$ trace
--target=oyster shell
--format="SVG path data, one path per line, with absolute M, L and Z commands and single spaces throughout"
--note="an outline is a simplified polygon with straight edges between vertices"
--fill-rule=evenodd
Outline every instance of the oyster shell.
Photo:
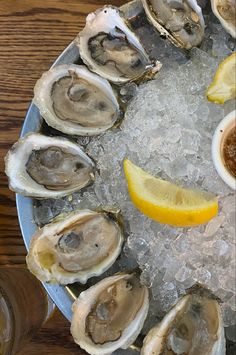
M 230 33 L 233 38 L 236 38 L 236 1 L 234 0 L 211 0 L 211 4 L 212 10 L 216 17 L 218 18 L 222 25 L 228 33 Z
M 183 297 L 176 305 L 163 319 L 157 326 L 150 330 L 144 341 L 143 347 L 141 351 L 141 355 L 153 355 L 182 354 L 201 355 L 199 354 L 216 355 L 225 355 L 225 340 L 224 331 L 219 304 L 216 300 L 203 296 L 191 294 Z
M 205 26 L 201 8 L 198 5 L 196 0 L 142 0 L 143 5 L 148 19 L 161 34 L 166 37 L 176 46 L 185 49 L 189 49 L 200 44 L 203 39 Z
M 155 72 L 153 65 L 141 44 L 136 36 L 129 28 L 118 9 L 112 6 L 106 6 L 93 13 L 91 13 L 87 16 L 85 28 L 80 32 L 77 38 L 77 42 L 79 47 L 81 57 L 86 65 L 93 71 L 112 82 L 117 84 L 121 84 L 141 77 L 153 70 Z
M 89 184 L 94 180 L 94 164 L 91 159 L 87 156 L 79 146 L 66 139 L 59 137 L 49 137 L 36 133 L 32 133 L 27 135 L 14 144 L 8 153 L 5 159 L 6 173 L 9 179 L 9 187 L 14 191 L 24 195 L 39 198 L 59 198 L 75 191 L 79 190 Z
M 132 344 L 142 329 L 149 308 L 148 292 L 147 288 L 141 285 L 139 279 L 136 274 L 118 274 L 104 279 L 80 294 L 78 298 L 74 303 L 72 307 L 73 314 L 71 326 L 71 332 L 75 342 L 78 344 L 90 354 L 95 355 L 103 355 L 110 354 L 118 348 L 126 349 Z
M 29 252 L 26 259 L 28 267 L 35 276 L 42 281 L 63 284 L 69 284 L 77 281 L 81 283 L 86 283 L 89 278 L 100 275 L 104 272 L 113 264 L 120 253 L 123 241 L 123 231 L 116 217 L 116 215 L 110 212 L 97 212 L 89 210 L 80 210 L 72 213 L 66 216 L 61 216 L 51 223 L 39 230 L 31 240 Z
M 48 124 L 59 131 L 69 134 L 76 135 L 97 135 L 113 126 L 120 114 L 119 105 L 113 90 L 108 81 L 89 71 L 85 66 L 71 64 L 67 65 L 61 65 L 53 68 L 43 74 L 36 84 L 34 90 L 34 97 L 33 101 L 39 109 L 41 114 Z

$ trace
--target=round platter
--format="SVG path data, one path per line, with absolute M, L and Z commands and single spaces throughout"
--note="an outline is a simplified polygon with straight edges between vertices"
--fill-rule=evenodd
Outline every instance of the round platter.
M 37 225 L 34 221 L 33 203 L 33 199 L 17 194 L 16 197 L 16 201 L 19 221 L 22 234 L 27 250 L 29 249 L 30 239 L 37 229 Z M 75 297 L 73 291 L 72 293 L 70 288 L 58 285 L 43 284 L 46 290 L 53 301 L 67 319 L 71 321 L 72 316 L 71 307 Z M 40 132 L 43 121 L 38 109 L 32 102 L 28 110 L 21 133 L 21 138 L 30 132 Z M 62 64 L 76 63 L 81 65 L 82 61 L 80 57 L 78 48 L 73 41 L 57 59 L 52 66 L 53 67 Z M 122 6 L 121 8 L 124 14 L 127 19 L 135 19 L 143 10 L 140 0 L 134 0 Z
M 220 32 L 219 24 L 210 10 L 204 14 L 207 20 L 206 34 L 200 48 L 194 48 L 188 52 L 175 47 L 154 30 L 146 18 L 141 0 L 134 0 L 122 6 L 121 10 L 152 60 L 159 60 L 164 65 L 158 76 L 158 80 L 153 80 L 138 87 L 133 83 L 120 87 L 115 87 L 127 111 L 124 121 L 128 125 L 114 128 L 118 131 L 133 129 L 135 133 L 130 140 L 140 140 L 140 146 L 130 144 L 128 151 L 139 157 L 154 174 L 159 174 L 161 178 L 184 183 L 188 187 L 198 188 L 200 183 L 201 188 L 218 195 L 220 199 L 220 212 L 218 217 L 218 223 L 197 227 L 193 233 L 187 228 L 177 231 L 166 226 L 159 227 L 155 223 L 143 216 L 132 214 L 128 201 L 124 216 L 129 217 L 129 221 L 124 219 L 131 236 L 127 239 L 128 253 L 115 268 L 110 270 L 111 274 L 121 269 L 129 269 L 137 266 L 137 261 L 142 271 L 143 281 L 150 285 L 154 302 L 161 294 L 157 286 L 159 274 L 163 277 L 164 286 L 167 286 L 163 299 L 167 299 L 166 308 L 160 308 L 158 316 L 162 317 L 178 300 L 180 296 L 197 283 L 203 284 L 213 292 L 219 290 L 215 295 L 224 301 L 226 306 L 223 312 L 228 325 L 232 325 L 233 303 L 226 298 L 235 292 L 228 281 L 223 282 L 226 270 L 222 267 L 220 275 L 214 279 L 221 279 L 223 291 L 219 287 L 212 291 L 215 286 L 213 276 L 210 285 L 209 280 L 215 271 L 215 265 L 220 268 L 227 259 L 223 254 L 225 249 L 232 261 L 233 249 L 229 246 L 234 244 L 233 232 L 235 220 L 230 209 L 235 195 L 219 178 L 211 161 L 210 148 L 213 133 L 218 123 L 228 111 L 232 109 L 232 101 L 225 105 L 217 105 L 207 102 L 204 93 L 220 61 L 231 53 L 235 47 L 231 37 L 224 31 Z M 39 226 L 49 223 L 52 219 L 42 221 L 36 211 L 42 202 L 17 194 L 16 199 L 19 222 L 27 251 L 32 237 Z M 68 320 L 72 319 L 72 304 L 81 291 L 97 281 L 92 279 L 84 286 L 77 284 L 66 286 L 43 284 L 46 290 L 53 301 Z M 41 132 L 47 135 L 64 135 L 47 126 L 35 104 L 30 104 L 21 133 L 21 138 L 30 132 Z M 74 40 L 56 60 L 52 67 L 62 64 L 83 64 L 77 45 Z M 124 136 L 117 134 L 116 141 L 118 148 L 112 147 L 108 160 L 111 161 L 127 138 L 126 132 Z M 194 276 L 186 276 L 186 265 L 180 263 L 189 257 L 195 267 Z M 95 162 L 99 154 L 98 163 L 106 158 L 104 153 L 101 158 L 95 143 L 88 154 Z M 168 151 L 168 145 L 160 144 L 159 137 L 163 134 L 176 146 L 176 150 Z M 215 227 L 221 228 L 225 218 L 231 234 L 230 239 L 225 237 L 229 229 L 225 228 L 216 239 L 212 238 L 216 234 Z M 203 250 L 207 242 L 212 253 L 209 269 L 204 269 L 208 255 Z M 101 147 L 108 142 L 111 144 L 111 133 L 107 141 L 102 139 L 106 134 L 94 138 Z M 67 137 L 86 147 L 90 145 L 84 143 L 88 137 Z M 149 263 L 149 253 L 144 254 L 148 250 L 150 254 L 150 260 L 158 260 L 155 265 L 156 269 L 145 267 L 145 262 Z M 153 240 L 143 237 L 142 233 L 150 227 L 147 232 L 153 234 Z M 89 191 L 86 200 L 88 204 L 93 204 L 93 197 Z M 189 175 L 183 175 L 183 165 L 190 167 Z M 167 173 L 163 167 L 162 158 L 170 168 Z M 205 160 L 201 161 L 201 171 L 196 168 L 203 154 Z M 185 80 L 192 81 L 186 88 L 182 80 L 185 75 Z M 230 321 L 227 317 L 228 303 L 231 306 Z M 151 316 L 151 322 L 156 320 L 156 309 Z M 119 197 L 115 202 L 123 212 Z M 145 134 L 150 135 L 152 146 L 146 139 Z M 177 279 L 176 289 L 170 288 Z M 144 129 L 144 141 L 139 133 Z M 119 164 L 124 159 L 121 151 Z M 206 182 L 208 176 L 212 176 L 210 183 Z M 158 124 L 164 122 L 160 132 Z M 103 176 L 106 185 L 109 177 Z M 133 219 L 132 230 L 128 224 Z M 99 202 L 104 203 L 100 193 Z M 176 74 L 182 70 L 181 78 Z M 73 204 L 72 208 L 83 208 Z M 150 116 L 153 126 L 149 127 Z M 135 227 L 136 220 L 141 227 Z M 192 163 L 191 159 L 195 159 L 195 167 Z M 129 251 L 132 259 L 129 264 Z M 181 123 L 177 120 L 183 115 Z M 61 212 L 58 202 L 57 211 Z M 172 153 L 173 162 L 169 159 Z M 183 104 L 182 111 L 178 108 Z M 187 119 L 192 115 L 192 121 Z M 181 138 L 181 128 L 184 132 Z M 156 149 L 153 153 L 151 146 Z M 144 153 L 141 146 L 145 146 Z M 192 245 L 188 245 L 191 238 Z M 162 247 L 166 254 L 161 252 Z M 136 108 L 137 100 L 139 109 Z M 132 99 L 130 103 L 129 93 Z M 126 192 L 126 186 L 122 193 Z M 231 273 L 234 267 L 230 267 Z M 158 104 L 158 108 L 153 107 Z

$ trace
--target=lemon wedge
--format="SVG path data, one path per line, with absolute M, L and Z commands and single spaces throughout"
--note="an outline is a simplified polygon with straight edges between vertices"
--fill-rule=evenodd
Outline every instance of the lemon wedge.
M 222 104 L 231 99 L 236 99 L 236 52 L 235 52 L 229 56 L 220 63 L 217 70 L 213 80 L 206 93 L 208 100 L 212 102 Z
M 218 214 L 218 202 L 216 197 L 204 191 L 200 191 L 183 188 L 164 180 L 153 177 L 127 159 L 124 162 L 124 170 L 128 185 L 128 190 L 133 203 L 142 213 L 158 222 L 175 226 L 184 227 L 197 225 L 205 223 Z

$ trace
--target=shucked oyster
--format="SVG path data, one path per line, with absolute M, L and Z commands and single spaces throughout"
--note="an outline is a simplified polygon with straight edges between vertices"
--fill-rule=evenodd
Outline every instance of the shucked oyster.
M 69 284 L 77 281 L 83 283 L 93 276 L 98 276 L 107 270 L 114 262 L 120 253 L 123 241 L 123 233 L 115 214 L 104 212 L 97 212 L 89 210 L 81 210 L 56 219 L 56 221 L 45 226 L 37 232 L 35 236 L 32 238 L 28 255 L 26 259 L 28 267 L 32 273 L 42 281 L 64 284 Z
M 34 102 L 39 109 L 41 114 L 49 125 L 62 132 L 75 135 L 97 135 L 112 127 L 119 116 L 119 105 L 113 90 L 108 81 L 91 72 L 84 66 L 70 64 L 68 65 L 62 65 L 55 67 L 44 73 L 40 79 L 36 83 L 34 91 Z
M 72 307 L 73 314 L 71 328 L 71 332 L 76 343 L 90 354 L 95 355 L 103 355 L 110 354 L 118 348 L 126 349 L 135 341 L 143 326 L 149 308 L 148 291 L 146 287 L 141 285 L 139 279 L 136 274 L 118 274 L 104 279 L 80 294 L 78 298 L 74 303 Z
M 49 137 L 39 134 L 33 133 L 27 135 L 14 144 L 8 153 L 5 159 L 6 169 L 6 173 L 9 179 L 9 185 L 12 190 L 21 194 L 38 198 L 58 198 L 83 188 L 94 180 L 94 165 L 91 159 L 83 152 L 79 146 L 66 139 L 59 137 Z
M 138 78 L 153 70 L 155 71 L 144 49 L 135 34 L 130 30 L 125 21 L 121 16 L 117 8 L 110 6 L 106 6 L 87 16 L 85 28 L 79 34 L 77 40 L 79 47 L 81 57 L 91 70 L 97 73 L 103 77 L 114 83 L 121 84 Z
M 175 45 L 184 49 L 189 49 L 200 44 L 203 39 L 205 26 L 201 8 L 198 5 L 196 0 L 142 0 L 143 5 L 148 19 L 161 34 L 166 37 Z
M 163 319 L 157 326 L 150 330 L 144 341 L 143 347 L 141 351 L 141 355 L 172 355 L 176 354 L 207 355 L 225 355 L 225 343 L 224 330 L 219 305 L 217 301 L 211 298 L 195 294 L 191 294 L 182 298 L 176 305 Z
M 227 32 L 231 34 L 232 37 L 236 38 L 236 1 L 234 0 L 211 0 L 212 11 L 219 20 Z

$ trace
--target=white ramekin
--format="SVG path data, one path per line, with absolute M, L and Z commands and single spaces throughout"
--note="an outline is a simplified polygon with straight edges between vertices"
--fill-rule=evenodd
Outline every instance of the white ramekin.
M 233 189 L 236 190 L 236 180 L 229 172 L 226 167 L 224 163 L 223 154 L 223 144 L 228 134 L 231 130 L 236 124 L 236 110 L 230 112 L 220 123 L 216 129 L 213 137 L 212 144 L 212 156 L 215 167 L 219 175 L 228 186 Z

